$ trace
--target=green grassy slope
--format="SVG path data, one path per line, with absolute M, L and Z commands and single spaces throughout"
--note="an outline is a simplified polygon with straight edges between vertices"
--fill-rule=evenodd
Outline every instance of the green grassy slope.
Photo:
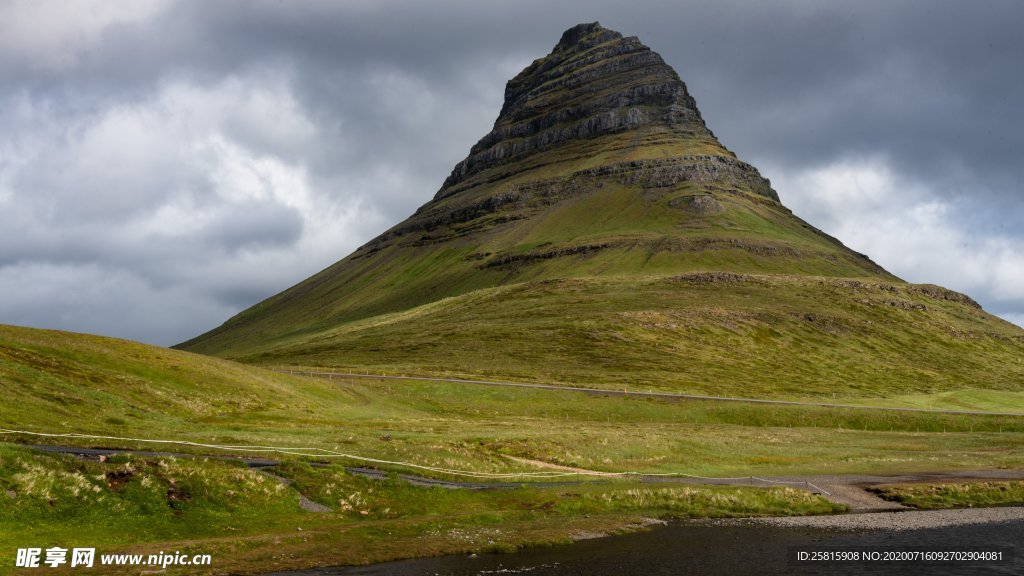
M 31 431 L 171 439 L 236 445 L 257 444 L 295 448 L 314 447 L 396 461 L 490 473 L 537 472 L 537 467 L 510 457 L 603 471 L 679 472 L 723 476 L 817 473 L 882 473 L 1024 467 L 1024 421 L 1021 417 L 952 415 L 702 401 L 678 402 L 593 396 L 563 391 L 484 387 L 457 383 L 297 378 L 203 356 L 102 337 L 0 325 L 0 427 Z M 58 438 L 0 434 L 0 574 L 10 568 L 17 547 L 95 545 L 100 553 L 178 551 L 213 555 L 216 573 L 263 573 L 278 569 L 376 561 L 420 555 L 510 550 L 521 544 L 563 541 L 575 531 L 609 531 L 629 526 L 639 517 L 824 513 L 837 508 L 800 490 L 646 485 L 631 481 L 508 491 L 456 491 L 360 478 L 341 469 L 362 461 L 332 458 L 328 468 L 313 468 L 286 454 L 255 454 L 286 460 L 276 473 L 295 481 L 289 486 L 228 461 L 119 455 L 104 463 L 33 452 L 7 442 L 68 444 L 188 452 L 211 456 L 239 452 L 108 439 Z M 318 515 L 299 508 L 299 493 L 333 509 Z M 983 401 L 1005 407 L 1013 392 L 990 391 Z
M 358 321 L 242 356 L 245 362 L 339 367 L 344 369 L 512 378 L 518 380 L 679 391 L 730 396 L 808 398 L 882 398 L 979 389 L 1024 392 L 1024 331 L 986 314 L 960 295 L 937 287 L 816 277 L 693 273 L 674 277 L 615 277 L 540 281 L 478 291 L 401 312 Z
M 486 472 L 509 472 L 535 469 L 503 458 L 507 454 L 602 470 L 673 471 L 729 475 L 834 471 L 880 471 L 884 469 L 929 469 L 1020 465 L 1023 420 L 1019 417 L 971 416 L 714 402 L 708 401 L 676 403 L 640 399 L 588 396 L 570 392 L 484 387 L 469 384 L 298 378 L 208 357 L 107 338 L 5 326 L 0 328 L 0 427 L 48 433 L 78 433 L 210 443 L 322 448 L 375 458 Z M 2 435 L 3 440 L 30 443 L 63 443 L 221 453 L 192 447 L 154 445 L 115 440 L 49 439 L 25 435 Z M 984 402 L 1004 408 L 1020 406 L 1019 394 L 1004 390 L 988 392 Z M 966 397 L 953 408 L 978 408 Z
M 751 194 L 709 191 L 707 187 L 688 183 L 673 190 L 645 190 L 640 187 L 608 183 L 582 196 L 568 198 L 548 206 L 521 209 L 529 214 L 506 215 L 499 209 L 465 225 L 481 227 L 463 235 L 456 224 L 428 233 L 449 235 L 428 243 L 402 236 L 372 244 L 308 280 L 236 316 L 221 327 L 180 346 L 184 349 L 236 358 L 248 357 L 255 351 L 312 339 L 341 325 L 488 288 L 562 278 L 620 278 L 666 276 L 708 270 L 742 273 L 876 278 L 899 282 L 866 259 L 816 231 L 778 204 Z M 690 207 L 691 197 L 713 198 L 719 211 L 701 214 Z M 503 218 L 509 219 L 501 224 L 479 224 Z M 610 305 L 606 312 L 611 316 L 621 311 Z M 329 365 L 347 362 L 340 354 Z
M 0 406 L 0 423 L 7 427 L 29 426 L 34 431 L 107 433 L 117 435 L 144 435 L 160 438 L 167 432 L 201 434 L 204 424 L 261 416 L 271 422 L 321 409 L 325 404 L 342 405 L 352 400 L 333 387 L 219 359 L 100 336 L 0 325 L 0 394 L 5 400 Z

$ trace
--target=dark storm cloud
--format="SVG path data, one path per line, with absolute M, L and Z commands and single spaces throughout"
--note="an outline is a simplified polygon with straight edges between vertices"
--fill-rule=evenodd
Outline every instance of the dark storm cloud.
M 231 314 L 329 264 L 407 215 L 432 196 L 451 168 L 490 127 L 499 110 L 505 81 L 554 46 L 564 28 L 593 19 L 647 43 L 678 70 L 720 140 L 774 180 L 784 201 L 802 215 L 911 280 L 941 282 L 972 293 L 990 309 L 1020 322 L 1024 315 L 1024 244 L 1021 152 L 1024 148 L 1024 75 L 1019 72 L 1024 37 L 1015 30 L 1024 12 L 1018 2 L 666 2 L 421 2 L 417 1 L 257 2 L 142 1 L 120 4 L 82 1 L 73 4 L 8 2 L 0 30 L 0 297 L 0 321 L 101 332 L 169 344 L 210 328 Z
M 274 2 L 179 2 L 166 7 L 149 26 L 115 28 L 70 71 L 30 73 L 6 63 L 5 85 L 42 89 L 91 90 L 119 97 L 151 89 L 156 79 L 178 76 L 201 84 L 268 65 L 289 68 L 302 88 L 304 101 L 327 113 L 356 107 L 372 115 L 374 94 L 359 94 L 363 76 L 390 68 L 425 80 L 431 91 L 452 96 L 466 89 L 468 80 L 501 59 L 518 59 L 522 65 L 546 52 L 569 24 L 597 17 L 628 34 L 638 34 L 681 72 L 715 130 L 727 141 L 755 152 L 802 163 L 855 150 L 870 152 L 885 151 L 926 167 L 942 167 L 961 157 L 995 175 L 1013 169 L 1024 134 L 1003 128 L 1019 116 L 1016 107 L 1024 98 L 1024 74 L 1018 74 L 1024 42 L 1016 31 L 1022 10 L 1016 2 L 988 2 L 981 6 L 957 2 L 860 2 L 855 5 L 808 2 L 720 2 L 691 5 L 660 2 L 623 6 L 612 3 L 492 3 L 352 2 L 297 4 Z
M 1016 29 L 1022 8 L 1011 3 L 978 5 L 903 2 L 865 11 L 859 2 L 857 15 L 845 13 L 842 6 L 817 10 L 815 17 L 771 20 L 771 26 L 745 28 L 739 32 L 749 41 L 744 55 L 736 48 L 725 48 L 725 60 L 709 70 L 698 61 L 696 68 L 704 75 L 729 78 L 707 83 L 712 92 L 704 107 L 724 120 L 719 131 L 745 130 L 750 151 L 789 162 L 808 162 L 852 152 L 887 154 L 908 171 L 941 175 L 951 181 L 937 191 L 955 193 L 954 187 L 963 183 L 955 171 L 968 168 L 998 191 L 1008 182 L 1020 182 L 1022 173 L 1014 158 L 1024 146 L 1024 133 L 1006 130 L 1006 122 L 1021 122 L 1017 103 L 1024 99 L 1024 75 L 1017 73 L 1024 42 Z M 749 50 L 750 46 L 772 46 L 772 50 Z M 748 117 L 735 111 L 754 110 Z M 727 118 L 743 119 L 734 126 Z

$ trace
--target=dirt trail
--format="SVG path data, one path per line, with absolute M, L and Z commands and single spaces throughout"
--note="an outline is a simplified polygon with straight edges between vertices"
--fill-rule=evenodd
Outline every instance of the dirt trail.
M 295 488 L 292 480 L 273 473 L 265 469 L 260 469 L 259 472 L 276 480 L 285 486 L 293 489 L 299 496 L 299 507 L 309 512 L 320 513 L 326 513 L 334 511 L 331 508 L 311 500 Z
M 827 498 L 832 502 L 849 505 L 851 512 L 859 513 L 904 510 L 910 509 L 899 503 L 887 501 L 867 490 L 862 486 L 850 484 L 826 484 L 821 487 L 828 492 Z
M 684 400 L 705 400 L 776 405 L 808 406 L 879 411 L 964 415 L 1003 416 L 1024 417 L 1024 412 L 1011 412 L 941 409 L 933 409 L 820 402 L 718 396 L 664 392 L 594 388 L 579 386 L 498 381 L 438 377 L 366 374 L 341 372 L 279 369 L 272 369 L 273 371 L 286 374 L 330 379 L 335 378 L 358 378 L 382 380 L 400 380 L 440 382 L 574 392 L 602 396 L 652 398 Z
M 946 479 L 961 479 L 965 477 L 988 476 L 994 471 L 961 474 L 939 475 L 933 474 L 902 477 L 862 477 L 852 476 L 848 478 L 849 482 L 843 482 L 843 477 L 809 477 L 805 479 L 771 477 L 767 478 L 753 477 L 746 479 L 658 478 L 646 477 L 647 481 L 695 483 L 769 485 L 776 483 L 799 485 L 802 481 L 808 489 L 820 494 L 835 503 L 847 505 L 852 513 L 861 513 L 910 510 L 906 505 L 885 500 L 867 488 L 883 483 L 904 483 L 924 481 L 938 477 Z M 608 473 L 550 463 L 540 460 L 504 455 L 506 459 L 540 468 L 585 474 L 604 475 Z M 1020 475 L 1010 471 L 1004 471 L 1006 476 L 1015 477 Z
M 887 501 L 868 491 L 868 487 L 886 484 L 962 482 L 976 480 L 1024 480 L 1024 470 L 992 470 L 914 473 L 899 475 L 837 475 L 745 477 L 655 476 L 617 474 L 566 466 L 540 460 L 504 455 L 509 460 L 541 469 L 554 470 L 582 476 L 611 478 L 626 477 L 649 483 L 677 483 L 745 486 L 772 486 L 785 485 L 805 489 L 822 495 L 834 502 L 847 505 L 856 513 L 908 510 L 904 505 Z M 580 484 L 582 479 L 524 482 L 467 482 L 451 481 L 399 473 L 399 478 L 415 485 L 474 490 L 512 489 L 526 486 L 543 487 Z M 46 445 L 29 445 L 28 448 L 48 452 L 72 454 L 86 459 L 121 453 L 127 453 L 190 458 L 204 458 L 209 456 L 167 452 L 143 452 L 120 449 L 104 449 Z M 281 463 L 275 460 L 217 456 L 221 459 L 241 461 L 282 481 L 286 480 L 267 471 Z M 373 468 L 346 467 L 347 472 L 381 480 L 389 475 L 385 472 Z M 325 507 L 302 497 L 302 508 L 314 512 L 326 512 Z
M 507 459 L 516 462 L 542 468 L 573 473 L 603 476 L 609 475 L 609 473 L 561 465 L 544 461 L 506 455 L 501 455 Z

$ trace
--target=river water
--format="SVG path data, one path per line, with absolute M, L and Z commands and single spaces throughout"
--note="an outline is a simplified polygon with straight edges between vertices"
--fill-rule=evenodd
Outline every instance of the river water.
M 270 576 L 483 576 L 511 574 L 525 574 L 531 576 L 592 576 L 745 575 L 832 574 L 1017 575 L 1024 574 L 1024 521 L 904 531 L 838 531 L 758 525 L 710 525 L 706 523 L 678 523 L 639 533 L 583 541 L 564 546 L 523 550 L 514 554 L 487 554 L 476 556 L 453 556 L 392 562 L 360 567 L 342 567 L 278 573 Z M 1002 551 L 1002 562 L 953 562 L 929 563 L 911 560 L 885 561 L 864 559 L 865 553 L 905 550 L 938 551 L 961 550 L 965 548 Z M 860 559 L 846 562 L 797 562 L 797 553 L 815 551 L 847 552 L 847 557 L 860 553 Z

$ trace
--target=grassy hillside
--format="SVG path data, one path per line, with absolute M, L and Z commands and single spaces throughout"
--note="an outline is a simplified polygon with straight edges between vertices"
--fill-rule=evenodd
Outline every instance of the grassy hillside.
M 0 420 L 6 427 L 25 426 L 45 427 L 49 431 L 133 432 L 156 433 L 187 430 L 199 423 L 277 413 L 297 414 L 315 410 L 325 402 L 340 403 L 351 400 L 332 387 L 218 359 L 108 337 L 0 325 L 0 392 L 5 400 L 0 407 Z
M 164 438 L 209 443 L 312 447 L 416 464 L 492 472 L 533 471 L 534 467 L 503 458 L 507 454 L 602 470 L 675 471 L 720 474 L 809 472 L 823 466 L 839 471 L 880 471 L 896 449 L 902 466 L 913 468 L 1005 465 L 1018 458 L 1023 420 L 1015 417 L 978 417 L 709 402 L 672 403 L 652 400 L 592 397 L 569 392 L 481 387 L 467 384 L 402 381 L 386 382 L 292 377 L 216 359 L 107 338 L 3 326 L 0 332 L 0 381 L 6 402 L 0 405 L 0 423 L 7 428 L 44 432 L 71 432 L 145 438 Z M 4 435 L 5 439 L 30 443 L 57 442 L 158 449 L 166 447 L 111 440 L 42 439 L 34 436 Z M 1004 409 L 1018 407 L 1019 394 L 995 391 L 986 398 Z M 218 453 L 191 447 L 170 447 L 179 450 Z
M 217 359 L 108 338 L 4 326 L 0 328 L 0 427 L 19 430 L 181 440 L 205 443 L 312 448 L 388 460 L 486 473 L 538 472 L 532 461 L 604 471 L 677 472 L 717 476 L 819 473 L 881 473 L 1024 467 L 1024 418 L 954 415 L 700 401 L 679 402 L 583 395 L 574 392 L 484 387 L 457 383 L 296 378 Z M 45 438 L 23 434 L 2 434 L 0 446 L 0 574 L 10 566 L 15 548 L 89 543 L 102 552 L 175 550 L 214 555 L 213 572 L 258 573 L 280 568 L 382 560 L 415 555 L 510 550 L 522 544 L 565 541 L 575 532 L 599 532 L 634 526 L 641 516 L 698 516 L 823 513 L 837 508 L 800 490 L 652 486 L 629 481 L 506 491 L 457 491 L 414 487 L 398 480 L 374 481 L 352 475 L 342 466 L 368 464 L 363 460 L 316 455 L 327 467 L 310 468 L 305 458 L 275 453 L 254 455 L 285 460 L 274 474 L 293 480 L 290 485 L 232 463 L 204 457 L 244 452 L 111 439 Z M 15 444 L 52 443 L 189 452 L 202 459 L 118 456 L 104 463 L 33 452 Z M 1013 392 L 991 391 L 981 398 L 1002 408 L 1021 405 Z M 332 509 L 318 515 L 299 508 L 300 494 Z M 369 463 L 386 471 L 409 472 L 409 468 Z
M 465 222 L 391 237 L 390 232 L 330 268 L 234 317 L 223 326 L 179 346 L 187 350 L 234 357 L 302 335 L 311 335 L 350 322 L 402 310 L 484 288 L 557 278 L 651 276 L 710 270 L 743 273 L 777 273 L 895 279 L 863 257 L 852 252 L 793 216 L 782 206 L 753 195 L 714 190 L 708 186 L 689 184 L 670 190 L 649 190 L 609 182 L 578 196 L 563 199 L 551 205 L 509 204 Z M 693 198 L 706 198 L 718 209 L 704 212 L 692 207 Z M 462 196 L 459 202 L 474 202 Z
M 817 277 L 696 273 L 670 277 L 583 278 L 531 282 L 477 292 L 261 346 L 239 358 L 246 362 L 274 365 L 334 366 L 342 369 L 477 376 L 581 385 L 638 388 L 733 396 L 807 398 L 885 398 L 977 389 L 1024 392 L 1024 331 L 984 313 L 961 295 L 936 287 Z

